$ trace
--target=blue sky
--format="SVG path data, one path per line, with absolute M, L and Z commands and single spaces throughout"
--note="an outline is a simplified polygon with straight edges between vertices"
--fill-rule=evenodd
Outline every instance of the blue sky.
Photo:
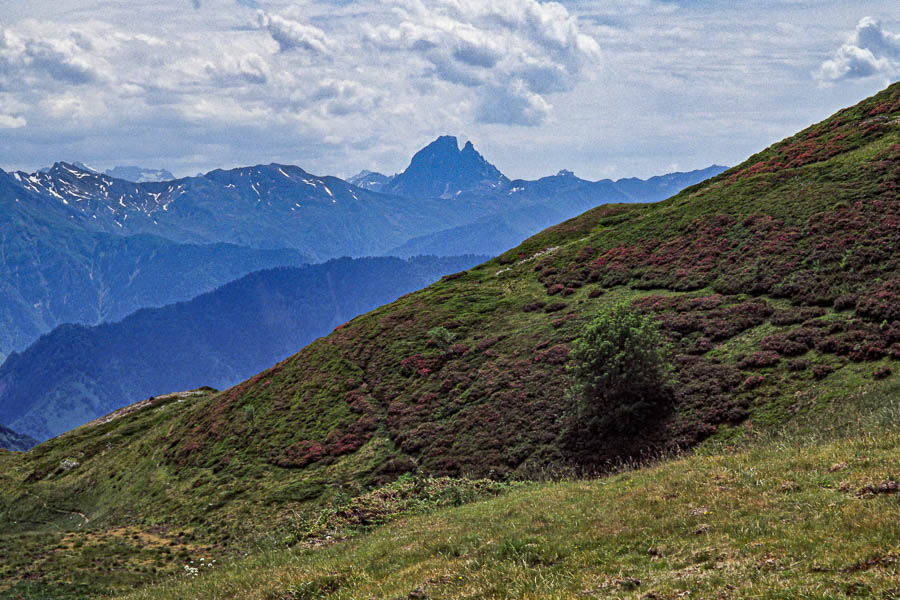
M 757 1 L 570 0 L 558 3 L 533 0 L 414 0 L 380 1 L 150 0 L 140 3 L 111 0 L 11 0 L 0 15 L 0 168 L 33 170 L 59 160 L 80 160 L 99 169 L 124 164 L 164 167 L 181 176 L 219 167 L 275 162 L 294 163 L 314 173 L 348 176 L 363 168 L 392 173 L 403 169 L 414 151 L 442 133 L 468 139 L 509 177 L 536 178 L 566 168 L 585 178 L 642 176 L 738 162 L 753 152 L 875 92 L 900 78 L 900 16 L 895 0 L 852 2 L 813 0 Z

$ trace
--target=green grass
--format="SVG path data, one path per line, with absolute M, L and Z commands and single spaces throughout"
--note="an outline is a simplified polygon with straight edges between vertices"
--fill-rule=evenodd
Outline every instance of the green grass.
M 857 420 L 843 422 L 853 411 L 838 417 L 843 426 L 821 429 L 818 422 L 795 422 L 793 436 L 775 431 L 751 448 L 711 454 L 695 454 L 597 480 L 528 485 L 493 499 L 394 522 L 360 537 L 318 549 L 285 548 L 263 552 L 191 577 L 183 577 L 124 597 L 133 600 L 244 598 L 264 600 L 314 598 L 685 598 L 898 598 L 900 584 L 900 494 L 873 494 L 866 491 L 884 481 L 900 481 L 900 434 L 895 425 L 900 414 L 900 399 L 895 388 L 888 396 L 865 397 Z

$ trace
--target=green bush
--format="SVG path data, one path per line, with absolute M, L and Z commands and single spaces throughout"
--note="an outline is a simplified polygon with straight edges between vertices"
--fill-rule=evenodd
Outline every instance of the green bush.
M 643 315 L 633 310 L 626 304 L 618 304 L 596 316 L 586 327 L 582 335 L 574 341 L 567 369 L 573 377 L 572 389 L 582 424 L 604 429 L 610 427 L 623 431 L 631 429 L 644 423 L 661 403 L 669 397 L 674 380 L 670 346 L 661 332 L 657 321 L 651 315 Z
M 431 329 L 427 332 L 428 340 L 440 349 L 443 353 L 449 353 L 452 344 L 456 337 L 455 334 L 444 327 L 440 326 Z

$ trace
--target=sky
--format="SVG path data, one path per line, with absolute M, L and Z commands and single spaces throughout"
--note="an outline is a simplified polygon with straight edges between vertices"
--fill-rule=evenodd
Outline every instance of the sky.
M 900 11 L 895 0 L 854 1 L 832 0 L 565 0 L 557 3 L 534 0 L 145 0 L 4 0 L 0 13 L 0 169 L 32 171 L 60 160 L 83 162 L 99 170 L 123 164 L 167 169 L 180 176 L 214 169 L 275 162 L 295 164 L 315 174 L 347 177 L 365 168 L 391 174 L 404 169 L 415 151 L 443 133 L 467 140 L 509 177 L 534 179 L 566 168 L 587 179 L 639 177 L 733 163 L 900 80 Z

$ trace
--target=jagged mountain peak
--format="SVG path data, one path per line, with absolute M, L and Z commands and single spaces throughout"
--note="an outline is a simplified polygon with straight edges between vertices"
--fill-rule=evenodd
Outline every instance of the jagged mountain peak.
M 75 167 L 83 171 L 92 172 L 90 173 L 100 174 L 99 170 L 96 169 L 80 161 L 75 161 L 71 164 Z
M 431 148 L 444 148 L 451 149 L 456 152 L 459 152 L 458 140 L 456 136 L 448 135 L 442 135 L 426 146 L 423 150 Z
M 44 172 L 49 175 L 54 176 L 74 176 L 79 178 L 99 175 L 96 171 L 77 161 L 71 163 L 63 161 L 57 161 L 48 169 Z
M 477 151 L 471 141 L 467 141 L 461 151 L 456 136 L 442 135 L 416 153 L 405 171 L 399 174 L 383 187 L 382 191 L 408 197 L 436 197 L 449 198 L 465 193 L 484 193 L 505 189 L 509 184 L 509 180 Z
M 355 175 L 347 179 L 347 182 L 354 186 L 376 192 L 380 191 L 389 183 L 393 180 L 394 176 L 387 176 L 381 173 L 367 170 L 363 170 Z

